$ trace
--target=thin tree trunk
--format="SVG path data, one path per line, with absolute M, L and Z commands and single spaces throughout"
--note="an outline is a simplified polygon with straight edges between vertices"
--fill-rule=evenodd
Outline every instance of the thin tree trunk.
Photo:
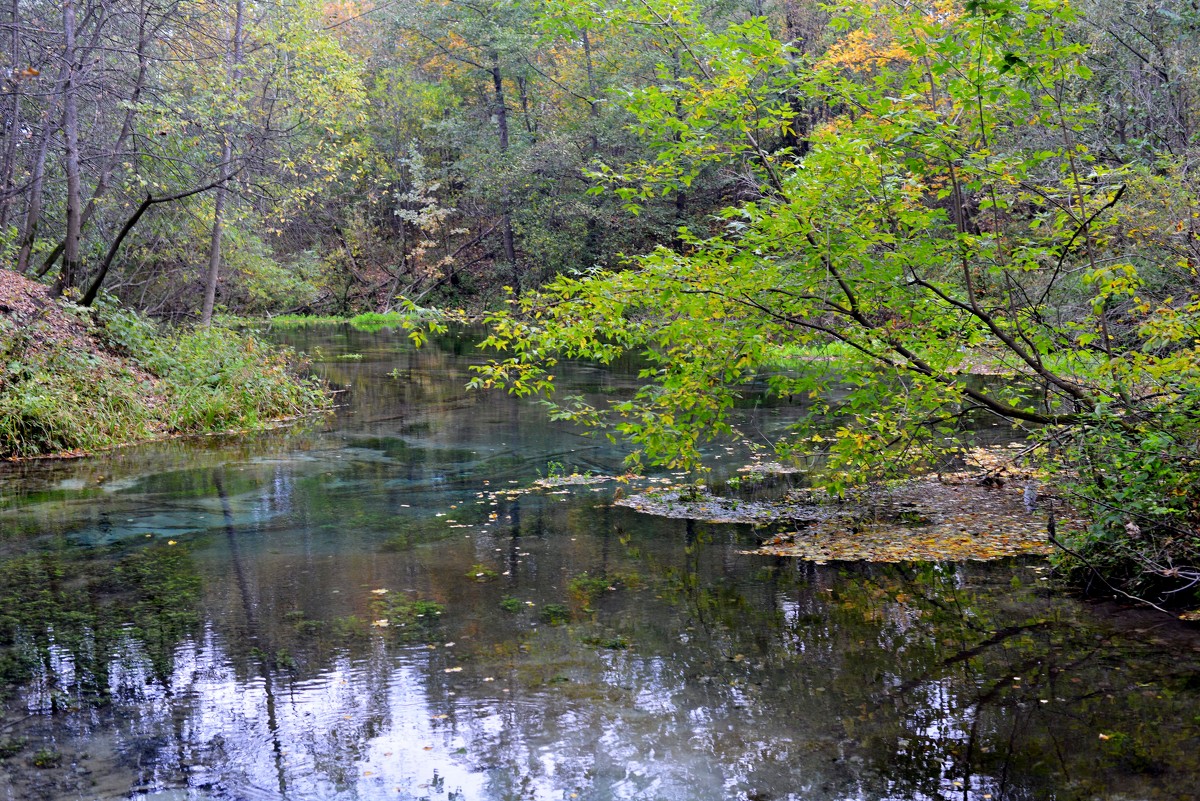
M 17 270 L 23 274 L 28 273 L 32 251 L 40 224 L 45 180 L 45 168 L 51 138 L 55 129 L 62 127 L 62 118 L 56 116 L 56 99 L 64 95 L 71 72 L 71 64 L 64 59 L 59 71 L 54 90 L 54 94 L 43 114 L 44 121 L 31 176 L 30 191 L 20 242 L 20 249 L 17 262 Z M 61 240 L 51 257 L 47 259 L 37 274 L 40 279 L 61 254 L 63 244 Z
M 146 32 L 147 14 L 146 3 L 140 5 L 139 34 L 137 46 L 138 70 L 130 96 L 129 103 L 119 134 L 110 154 L 101 171 L 94 190 L 80 214 L 80 231 L 86 228 L 98 205 L 110 186 L 112 176 L 122 158 L 123 149 L 133 132 L 136 120 L 137 106 L 145 86 L 149 64 L 146 48 L 151 36 Z M 37 274 L 39 278 L 48 272 L 65 250 L 65 238 L 56 245 L 45 259 Z
M 680 189 L 675 192 L 674 203 L 677 223 L 682 226 L 686 219 L 687 204 L 688 198 L 685 190 Z M 672 72 L 673 78 L 677 84 L 680 80 L 682 71 L 681 54 L 677 47 L 673 52 L 673 59 Z M 674 104 L 675 117 L 682 121 L 684 116 L 681 100 L 677 97 Z M 677 234 L 674 238 L 674 242 L 677 248 L 683 244 L 681 237 Z M 673 136 L 673 141 L 680 142 L 680 135 L 677 131 Z
M 147 210 L 153 205 L 178 201 L 224 185 L 220 182 L 215 182 L 208 185 L 166 196 L 156 198 L 148 194 L 134 212 L 126 221 L 110 246 L 91 284 L 78 305 L 86 307 L 91 306 L 97 296 L 121 246 L 125 239 Z
M 581 32 L 588 85 L 590 132 L 590 155 L 595 156 L 599 151 L 598 128 L 599 113 L 590 39 L 587 29 L 583 28 Z
M 17 144 L 20 132 L 21 95 L 18 68 L 20 53 L 20 19 L 19 0 L 13 0 L 11 8 L 11 45 L 10 62 L 12 89 L 10 110 L 6 117 L 8 139 L 6 148 L 0 185 L 4 191 L 3 198 L 0 202 L 0 230 L 7 227 L 10 211 L 10 206 L 15 200 L 7 194 L 12 187 L 17 155 Z
M 41 278 L 48 273 L 62 255 L 65 244 L 65 238 L 54 247 L 44 260 L 37 272 L 37 278 Z
M 589 158 L 598 158 L 600 148 L 599 141 L 599 108 L 590 38 L 587 28 L 581 28 L 580 31 L 584 54 L 588 89 L 589 119 Z M 600 260 L 602 233 L 595 213 L 590 213 L 585 220 L 586 230 L 583 252 L 583 267 L 591 267 Z M 595 212 L 599 209 L 599 202 L 593 197 L 589 197 L 588 205 Z
M 507 154 L 509 147 L 509 131 L 502 76 L 499 61 L 498 52 L 493 50 L 490 54 L 495 103 L 495 113 L 499 139 L 500 154 Z M 512 270 L 514 291 L 520 292 L 520 272 L 517 264 L 514 239 L 510 211 L 510 193 L 506 184 L 501 193 L 502 212 L 501 231 L 505 258 Z
M 214 219 L 211 235 L 209 260 L 201 318 L 201 325 L 206 327 L 210 325 L 215 303 L 216 291 L 219 280 L 222 255 L 221 250 L 221 241 L 223 229 L 223 221 L 227 192 L 227 188 L 223 185 L 218 189 L 214 207 Z M 231 144 L 227 134 L 222 153 L 222 171 L 232 158 Z
M 233 131 L 225 130 L 220 170 L 222 178 L 214 206 L 214 217 L 210 247 L 209 261 L 201 317 L 201 325 L 207 327 L 211 324 L 220 272 L 222 256 L 221 251 L 221 241 L 223 226 L 223 218 L 228 194 L 227 183 L 231 175 L 232 145 Z M 244 0 L 237 0 L 229 71 L 231 90 L 235 92 L 241 76 L 240 72 L 244 27 Z
M 54 108 L 48 108 L 45 113 L 45 119 L 32 170 L 30 192 L 20 239 L 20 248 L 17 261 L 17 272 L 24 274 L 28 271 L 32 249 L 40 222 L 45 174 L 45 166 L 51 137 L 54 127 Z
M 530 137 L 530 142 L 531 146 L 537 143 L 537 125 L 532 117 L 530 109 L 527 82 L 523 79 L 519 78 L 517 79 L 519 94 L 519 98 L 526 129 Z
M 79 158 L 78 77 L 77 68 L 81 69 L 82 65 L 76 65 L 76 29 L 75 0 L 63 0 L 64 54 L 68 69 L 68 76 L 64 94 L 64 109 L 65 169 L 67 186 L 66 211 L 66 232 L 64 246 L 64 263 L 54 290 L 54 295 L 58 296 L 73 285 L 80 269 L 81 197 L 80 162 Z
M 499 140 L 500 149 L 503 154 L 509 150 L 509 131 L 502 76 L 499 63 L 498 52 L 492 51 L 491 56 L 492 63 L 491 70 L 493 81 L 495 105 L 495 111 Z

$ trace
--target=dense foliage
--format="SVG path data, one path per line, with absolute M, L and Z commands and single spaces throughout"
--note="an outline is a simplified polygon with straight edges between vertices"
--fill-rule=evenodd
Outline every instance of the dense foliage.
M 786 346 L 840 343 L 838 358 L 772 378 L 777 393 L 813 398 L 807 423 L 776 450 L 811 463 L 833 490 L 870 477 L 895 477 L 958 448 L 972 417 L 989 414 L 1032 427 L 1046 460 L 1096 522 L 1090 531 L 1075 533 L 1073 570 L 1103 559 L 1104 573 L 1190 600 L 1197 582 L 1196 409 L 1200 360 L 1194 268 L 1188 258 L 1170 258 L 1171 236 L 1148 225 L 1164 173 L 1185 169 L 1162 154 L 1153 166 L 1105 158 L 1089 140 L 1099 109 L 1086 99 L 1092 77 L 1086 46 L 1070 35 L 1079 18 L 1065 2 L 978 1 L 962 6 L 850 6 L 830 22 L 842 36 L 821 55 L 804 59 L 754 21 L 716 33 L 696 20 L 665 20 L 694 60 L 700 78 L 679 90 L 689 102 L 655 105 L 643 123 L 665 133 L 678 127 L 677 107 L 687 108 L 689 136 L 676 136 L 667 149 L 673 163 L 721 158 L 703 133 L 716 119 L 742 133 L 741 155 L 756 178 L 755 198 L 723 208 L 715 230 L 681 232 L 682 248 L 660 247 L 621 271 L 561 277 L 493 319 L 492 346 L 512 354 L 483 370 L 478 385 L 506 384 L 517 391 L 549 391 L 557 355 L 609 361 L 634 348 L 651 362 L 637 396 L 598 407 L 579 397 L 558 400 L 559 416 L 616 428 L 654 461 L 694 466 L 702 441 L 724 430 L 739 389 Z M 822 99 L 832 119 L 809 134 L 804 152 L 764 145 L 765 129 L 790 126 L 793 96 Z M 981 366 L 1017 380 L 980 381 L 969 374 Z
M 540 0 L 333 2 L 18 0 L 5 11 L 10 39 L 0 158 L 0 251 L 5 262 L 91 304 L 102 286 L 133 307 L 165 318 L 235 314 L 388 312 L 415 304 L 496 307 L 508 285 L 515 305 L 495 315 L 492 344 L 509 352 L 476 383 L 549 392 L 554 359 L 564 355 L 609 360 L 634 350 L 650 361 L 641 391 L 606 407 L 560 398 L 557 414 L 614 428 L 655 462 L 695 464 L 703 440 L 724 432 L 741 383 L 798 353 L 819 355 L 773 380 L 776 392 L 811 399 L 810 424 L 776 447 L 811 466 L 835 490 L 866 478 L 895 476 L 953 453 L 975 420 L 1001 417 L 1040 439 L 1039 458 L 1095 524 L 1071 536 L 1068 568 L 1177 602 L 1191 600 L 1200 581 L 1197 427 L 1200 225 L 1196 178 L 1200 14 L 1185 0 L 1116 4 L 1094 0 L 936 0 L 900 5 L 864 0 L 834 6 L 799 0 Z M 222 401 L 209 399 L 188 414 L 208 422 L 223 418 Z M 123 421 L 132 401 L 113 391 L 107 417 Z
M 190 434 L 257 428 L 278 419 L 305 414 L 328 404 L 327 390 L 315 381 L 296 376 L 296 355 L 249 334 L 219 326 L 186 330 L 165 330 L 105 297 L 94 318 L 84 309 L 50 306 L 34 319 L 11 320 L 0 317 L 0 458 L 39 456 L 67 451 L 89 451 L 172 434 Z

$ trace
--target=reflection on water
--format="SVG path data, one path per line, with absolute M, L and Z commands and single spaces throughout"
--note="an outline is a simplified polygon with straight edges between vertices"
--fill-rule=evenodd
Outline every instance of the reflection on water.
M 515 495 L 554 462 L 579 471 L 613 472 L 622 454 L 546 420 L 537 405 L 499 395 L 462 392 L 474 354 L 464 333 L 414 353 L 397 334 L 303 334 L 298 345 L 320 352 L 318 368 L 346 389 L 344 408 L 330 421 L 256 437 L 161 443 L 81 461 L 13 466 L 0 471 L 0 799 L 990 799 L 1195 798 L 1200 781 L 1200 641 L 1171 621 L 1085 605 L 1049 592 L 1038 563 L 820 567 L 740 553 L 755 538 L 747 529 L 650 518 L 609 505 L 611 486 Z M 576 391 L 609 395 L 627 390 L 629 375 L 579 367 L 565 377 Z M 767 435 L 785 422 L 786 409 L 757 406 L 750 427 Z

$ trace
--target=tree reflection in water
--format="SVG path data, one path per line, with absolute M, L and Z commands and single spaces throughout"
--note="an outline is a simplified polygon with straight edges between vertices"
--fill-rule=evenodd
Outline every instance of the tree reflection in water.
M 816 565 L 741 553 L 755 538 L 746 529 L 643 517 L 585 486 L 571 493 L 494 494 L 528 484 L 549 461 L 576 458 L 612 470 L 620 456 L 545 423 L 538 410 L 508 398 L 464 399 L 447 385 L 462 378 L 463 359 L 445 349 L 413 354 L 380 334 L 371 340 L 388 357 L 331 367 L 363 390 L 348 414 L 327 430 L 273 435 L 247 442 L 160 445 L 68 466 L 45 466 L 0 478 L 9 499 L 0 509 L 0 667 L 6 688 L 0 727 L 0 798 L 447 799 L 1190 799 L 1199 783 L 1200 685 L 1196 639 L 1173 621 L 1083 604 L 1049 592 L 1039 564 Z M 389 391 L 396 358 L 411 381 Z M 581 368 L 577 382 L 598 380 Z

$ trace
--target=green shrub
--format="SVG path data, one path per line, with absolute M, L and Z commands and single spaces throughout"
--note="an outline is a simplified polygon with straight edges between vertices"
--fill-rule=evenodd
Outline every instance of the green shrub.
M 328 393 L 317 380 L 298 377 L 294 352 L 224 327 L 167 331 L 107 298 L 99 299 L 93 326 L 87 311 L 68 305 L 48 306 L 40 318 L 17 325 L 0 319 L 0 458 L 37 456 L 66 451 L 91 451 L 150 438 L 161 433 L 202 433 L 236 428 L 252 429 L 274 420 L 301 415 L 328 405 Z M 84 322 L 91 336 L 82 335 L 76 322 Z M 65 324 L 73 326 L 67 336 L 62 332 Z
M 1077 473 L 1063 481 L 1070 501 L 1088 519 L 1084 530 L 1060 532 L 1060 540 L 1071 551 L 1056 554 L 1056 566 L 1077 585 L 1105 595 L 1118 587 L 1165 606 L 1184 607 L 1200 604 L 1200 492 L 1200 420 L 1192 409 L 1169 413 L 1165 411 L 1136 422 L 1123 417 L 1097 417 L 1094 423 L 1082 428 L 1067 447 L 1071 463 L 1077 466 Z
M 198 432 L 234 428 L 253 428 L 271 420 L 298 415 L 324 405 L 326 394 L 317 381 L 298 379 L 292 372 L 292 351 L 267 344 L 253 336 L 222 328 L 213 327 L 175 333 L 167 338 L 145 362 L 147 368 L 163 380 L 168 398 L 168 428 L 178 432 Z
M 299 378 L 295 373 L 295 355 L 291 350 L 266 343 L 253 335 L 217 325 L 207 328 L 162 331 L 134 313 L 109 302 L 99 307 L 98 320 L 102 338 L 111 346 L 123 350 L 149 372 L 161 379 L 165 398 L 163 422 L 171 432 L 196 433 L 232 428 L 253 428 L 270 421 L 302 414 L 325 405 L 328 397 L 319 382 Z
M 0 457 L 29 457 L 54 452 L 98 449 L 147 438 L 154 430 L 153 412 L 143 400 L 147 390 L 142 381 L 123 365 L 74 348 L 71 343 L 40 337 L 48 328 L 42 321 L 17 332 L 0 330 Z

